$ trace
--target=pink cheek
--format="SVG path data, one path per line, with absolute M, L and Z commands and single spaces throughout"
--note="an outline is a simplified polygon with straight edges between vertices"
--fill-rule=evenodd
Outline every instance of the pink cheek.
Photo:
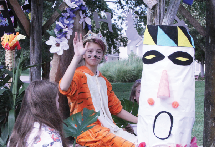
M 149 98 L 147 101 L 149 105 L 154 105 L 155 102 L 153 98 Z
M 180 104 L 176 101 L 175 100 L 172 104 L 173 109 L 174 108 L 177 108 L 179 105 Z

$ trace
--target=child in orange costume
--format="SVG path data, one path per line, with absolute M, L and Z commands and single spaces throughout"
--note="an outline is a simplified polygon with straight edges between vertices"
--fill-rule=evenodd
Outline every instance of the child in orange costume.
M 98 119 L 94 124 L 95 126 L 91 129 L 81 134 L 77 139 L 77 143 L 84 146 L 93 146 L 97 147 L 102 146 L 109 146 L 116 147 L 120 146 L 129 147 L 134 147 L 137 142 L 137 138 L 132 134 L 126 132 L 116 126 L 113 121 L 111 115 L 112 114 L 131 122 L 137 123 L 137 118 L 128 112 L 123 109 L 120 102 L 112 90 L 112 86 L 104 76 L 97 70 L 97 66 L 101 61 L 106 49 L 106 43 L 104 38 L 99 34 L 95 34 L 90 31 L 85 37 L 84 35 L 84 41 L 82 41 L 82 36 L 80 33 L 80 42 L 76 32 L 73 42 L 75 54 L 71 62 L 59 84 L 60 90 L 61 93 L 67 96 L 70 109 L 70 115 L 74 114 L 81 111 L 85 108 L 92 109 L 96 111 L 100 111 L 100 115 Z M 82 66 L 76 69 L 77 65 L 81 61 L 82 57 L 85 59 L 85 66 Z M 82 47 L 84 43 L 85 47 Z

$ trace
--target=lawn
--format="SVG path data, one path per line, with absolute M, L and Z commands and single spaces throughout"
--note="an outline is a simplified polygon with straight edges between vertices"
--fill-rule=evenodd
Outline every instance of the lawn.
M 195 100 L 196 112 L 195 121 L 192 132 L 192 136 L 196 136 L 197 140 L 198 147 L 203 145 L 203 135 L 204 117 L 204 92 L 205 82 L 203 81 L 196 81 L 195 90 L 195 96 L 196 96 Z M 124 99 L 129 99 L 131 88 L 133 84 L 134 83 L 112 83 L 113 90 L 118 98 L 121 100 Z

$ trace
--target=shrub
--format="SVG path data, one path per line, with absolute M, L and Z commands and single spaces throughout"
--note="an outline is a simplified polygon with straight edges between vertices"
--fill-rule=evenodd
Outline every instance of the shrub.
M 128 59 L 121 60 L 117 61 L 108 62 L 103 64 L 99 69 L 104 76 L 111 82 L 133 82 L 138 79 L 141 78 L 142 72 L 142 67 L 143 67 L 141 58 L 136 55 L 132 53 L 133 54 L 130 54 Z

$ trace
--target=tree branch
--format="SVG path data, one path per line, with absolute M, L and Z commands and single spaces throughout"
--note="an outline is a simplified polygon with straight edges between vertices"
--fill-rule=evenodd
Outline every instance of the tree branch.
M 56 20 L 61 14 L 58 13 L 61 12 L 64 10 L 66 10 L 64 9 L 68 7 L 66 3 L 64 1 L 59 7 L 52 15 L 47 22 L 43 25 L 42 30 L 42 34 L 44 34 L 44 33 Z
M 201 35 L 205 37 L 206 36 L 206 32 L 205 28 L 201 26 L 199 22 L 191 15 L 189 11 L 185 9 L 183 5 L 180 5 L 178 10 L 181 15 L 182 13 L 183 17 L 184 17 L 189 21 L 192 26 L 193 24 L 193 26 Z

